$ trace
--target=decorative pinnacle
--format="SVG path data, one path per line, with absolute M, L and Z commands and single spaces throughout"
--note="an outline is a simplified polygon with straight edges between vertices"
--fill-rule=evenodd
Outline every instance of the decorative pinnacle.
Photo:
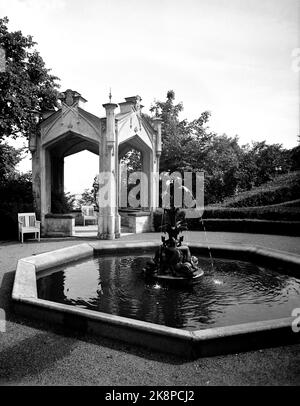
M 161 108 L 159 106 L 155 106 L 154 108 L 155 114 L 155 118 L 160 118 L 161 112 Z
M 112 98 L 111 89 L 110 87 L 109 98 L 109 102 L 111 103 Z

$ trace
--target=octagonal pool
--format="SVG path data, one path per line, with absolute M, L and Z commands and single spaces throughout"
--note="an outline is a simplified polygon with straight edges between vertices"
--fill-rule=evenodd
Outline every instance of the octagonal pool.
M 161 283 L 145 279 L 143 269 L 147 261 L 153 256 L 149 255 L 99 256 L 48 271 L 48 273 L 39 273 L 37 277 L 38 298 L 106 313 L 188 330 L 194 330 L 238 324 L 256 321 L 290 317 L 292 310 L 300 305 L 300 280 L 248 262 L 224 259 L 215 259 L 213 270 L 208 258 L 198 256 L 199 264 L 204 271 L 204 275 L 198 282 L 190 283 Z

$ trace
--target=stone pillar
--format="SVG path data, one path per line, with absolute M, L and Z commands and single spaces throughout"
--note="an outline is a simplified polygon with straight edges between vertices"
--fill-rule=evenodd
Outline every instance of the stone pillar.
M 45 215 L 51 212 L 51 163 L 50 154 L 48 150 L 42 147 L 40 151 L 40 193 L 41 213 L 41 217 L 42 233 L 44 235 Z
M 120 170 L 119 166 L 118 147 L 118 123 L 116 120 L 115 125 L 115 132 L 116 136 L 115 147 L 115 156 L 114 160 L 115 170 L 115 188 L 116 192 L 115 207 L 115 238 L 120 238 L 121 234 L 121 216 L 120 216 L 118 211 L 119 207 L 119 190 L 120 184 L 119 180 L 120 176 L 119 170 Z
M 152 206 L 153 196 L 153 184 L 152 180 L 153 166 L 153 156 L 152 151 L 148 150 L 143 151 L 142 156 L 142 172 L 146 175 L 147 179 L 147 184 L 142 186 L 144 187 L 143 188 L 147 187 L 147 191 L 146 189 L 145 191 L 147 194 L 148 200 L 147 198 L 146 205 L 142 202 L 141 204 L 142 208 L 149 209 L 151 210 Z M 141 199 L 142 197 L 142 189 L 141 191 Z M 143 200 L 145 200 L 144 197 Z M 142 183 L 142 178 L 141 181 Z
M 32 134 L 29 139 L 29 149 L 31 153 L 32 159 L 32 189 L 34 205 L 34 210 L 39 221 L 41 217 L 41 190 L 40 167 L 40 137 L 35 134 Z
M 152 185 L 152 190 L 151 211 L 155 211 L 158 206 L 159 208 L 159 165 L 162 148 L 161 135 L 161 131 L 162 119 L 158 117 L 154 117 L 153 119 L 154 123 L 154 127 L 156 131 L 155 143 L 153 151 L 153 172 L 152 177 L 153 177 L 152 181 L 153 187 Z
M 58 196 L 63 195 L 64 191 L 64 158 L 51 155 L 51 180 L 52 192 L 55 192 Z
M 101 135 L 99 155 L 99 210 L 98 233 L 98 239 L 114 239 L 120 237 L 120 217 L 118 213 L 118 149 L 114 110 L 115 110 L 118 104 L 108 103 L 103 105 L 106 111 L 106 126 L 105 130 L 101 125 Z

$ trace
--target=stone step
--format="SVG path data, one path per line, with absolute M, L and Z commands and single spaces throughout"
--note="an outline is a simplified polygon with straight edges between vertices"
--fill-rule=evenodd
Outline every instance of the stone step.
M 97 232 L 98 230 L 98 229 L 97 225 L 92 225 L 94 226 L 76 226 L 75 228 L 75 232 L 78 233 L 84 233 Z
M 126 233 L 133 233 L 132 229 L 130 227 L 126 226 L 121 226 L 121 234 Z

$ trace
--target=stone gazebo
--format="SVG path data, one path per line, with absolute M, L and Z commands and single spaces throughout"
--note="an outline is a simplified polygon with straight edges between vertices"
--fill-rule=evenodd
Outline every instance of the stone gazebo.
M 29 146 L 32 156 L 32 167 L 33 189 L 36 211 L 41 220 L 42 230 L 42 235 L 73 235 L 74 219 L 69 215 L 56 215 L 52 210 L 52 196 L 57 195 L 62 195 L 64 191 L 64 158 L 81 151 L 86 150 L 99 155 L 99 171 L 113 174 L 108 197 L 109 204 L 105 207 L 100 206 L 98 220 L 98 239 L 111 239 L 118 238 L 120 233 L 119 195 L 120 183 L 120 157 L 133 148 L 141 152 L 143 172 L 149 177 L 147 202 L 143 204 L 145 210 L 144 216 L 140 213 L 135 216 L 133 212 L 122 211 L 122 218 L 125 225 L 132 225 L 132 218 L 139 219 L 139 224 L 144 226 L 132 231 L 151 231 L 151 215 L 158 205 L 158 187 L 159 159 L 161 152 L 161 121 L 158 117 L 153 119 L 154 126 L 141 114 L 141 98 L 137 96 L 125 98 L 125 102 L 119 103 L 120 111 L 116 115 L 115 111 L 118 105 L 111 102 L 103 104 L 107 115 L 102 118 L 96 116 L 83 109 L 82 104 L 87 101 L 77 92 L 69 89 L 61 94 L 61 107 L 56 111 L 48 111 L 43 113 L 40 128 L 40 135 L 30 137 Z

